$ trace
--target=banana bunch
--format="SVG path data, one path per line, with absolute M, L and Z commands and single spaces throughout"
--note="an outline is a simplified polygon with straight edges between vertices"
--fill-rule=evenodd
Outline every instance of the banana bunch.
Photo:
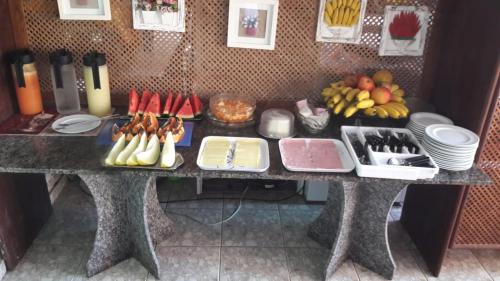
M 324 19 L 325 23 L 329 26 L 345 26 L 350 27 L 358 23 L 359 18 L 360 14 L 361 4 L 361 0 L 326 0 L 324 15 Z
M 322 91 L 322 95 L 328 107 L 332 110 L 335 115 L 340 115 L 343 111 L 343 116 L 346 118 L 353 116 L 356 112 L 361 111 L 368 116 L 377 116 L 380 118 L 386 118 L 390 117 L 396 119 L 409 117 L 409 110 L 406 106 L 403 98 L 404 92 L 402 89 L 396 88 L 392 94 L 392 100 L 386 104 L 380 105 L 376 105 L 374 100 L 370 98 L 370 92 L 346 86 L 342 80 L 334 83 L 330 84 L 330 87 L 326 88 Z

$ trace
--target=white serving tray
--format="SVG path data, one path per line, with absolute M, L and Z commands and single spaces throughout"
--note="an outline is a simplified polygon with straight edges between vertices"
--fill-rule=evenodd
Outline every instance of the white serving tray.
M 207 136 L 202 140 L 198 154 L 197 161 L 197 166 L 204 170 L 219 171 L 230 171 L 253 172 L 263 172 L 267 170 L 270 165 L 269 152 L 269 148 L 268 143 L 266 140 L 259 138 L 232 137 L 219 136 Z M 243 167 L 235 166 L 232 164 L 232 160 L 234 153 L 235 145 L 237 140 L 241 140 L 243 141 L 247 140 L 259 141 L 261 148 L 260 166 L 258 168 L 254 169 Z M 231 145 L 230 151 L 227 161 L 227 165 L 223 167 L 219 167 L 207 166 L 203 165 L 202 158 L 203 152 L 207 141 L 221 139 L 228 140 Z
M 396 179 L 413 180 L 433 178 L 439 171 L 437 164 L 418 141 L 411 131 L 407 129 L 401 128 L 369 127 L 343 126 L 341 128 L 341 136 L 355 164 L 357 175 L 361 177 L 386 178 L 391 179 Z M 368 132 L 374 132 L 378 130 L 390 130 L 397 133 L 403 133 L 409 136 L 411 141 L 418 146 L 419 150 L 418 154 L 404 153 L 380 152 L 373 152 L 370 147 L 368 150 L 369 158 L 371 162 L 370 166 L 363 164 L 359 161 L 352 144 L 348 138 L 348 134 L 356 134 L 358 139 L 364 144 L 364 134 Z M 397 166 L 386 164 L 388 159 L 392 157 L 396 157 L 400 159 L 404 159 L 417 156 L 424 155 L 429 156 L 433 168 L 425 167 Z
M 352 171 L 356 167 L 345 145 L 342 141 L 335 139 L 323 139 L 301 138 L 295 138 L 293 139 L 281 139 L 279 142 L 279 148 L 283 165 L 288 170 L 298 172 L 316 172 L 339 173 L 347 173 Z M 337 169 L 306 168 L 304 168 L 287 166 L 283 159 L 285 159 L 286 152 L 283 146 L 283 141 L 302 141 L 304 140 L 313 142 L 317 140 L 325 141 L 330 141 L 334 143 L 340 155 L 339 154 L 343 168 Z

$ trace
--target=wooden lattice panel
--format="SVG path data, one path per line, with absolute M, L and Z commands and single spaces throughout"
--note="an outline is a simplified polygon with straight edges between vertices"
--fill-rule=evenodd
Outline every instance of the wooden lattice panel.
M 112 21 L 59 21 L 56 1 L 38 0 L 22 0 L 30 44 L 36 53 L 41 74 L 41 83 L 44 93 L 50 97 L 51 85 L 48 69 L 48 53 L 63 46 L 74 52 L 77 58 L 78 76 L 82 77 L 80 66 L 83 54 L 94 49 L 107 54 L 110 66 L 111 86 L 114 95 L 125 95 L 131 87 L 147 88 L 164 92 L 167 88 L 182 91 L 195 91 L 203 95 L 222 92 L 239 93 L 255 97 L 259 100 L 294 100 L 301 97 L 317 97 L 317 93 L 332 80 L 340 78 L 343 74 L 362 71 L 372 72 L 380 67 L 393 70 L 397 82 L 406 89 L 409 95 L 418 95 L 425 57 L 378 57 L 378 50 L 385 5 L 427 5 L 431 12 L 428 37 L 431 33 L 437 2 L 436 0 L 369 0 L 362 39 L 359 45 L 314 42 L 319 3 L 315 0 L 304 1 L 280 0 L 276 44 L 276 49 L 271 51 L 228 48 L 226 44 L 227 36 L 228 0 L 187 0 L 186 33 L 176 33 L 152 31 L 137 31 L 132 28 L 131 0 L 111 0 Z M 84 93 L 84 84 L 79 81 L 80 90 Z
M 500 99 L 498 99 L 494 115 L 492 119 L 483 150 L 479 158 L 478 164 L 490 177 L 495 183 L 490 186 L 472 186 L 460 221 L 455 240 L 455 246 L 480 246 L 496 247 L 500 248 Z

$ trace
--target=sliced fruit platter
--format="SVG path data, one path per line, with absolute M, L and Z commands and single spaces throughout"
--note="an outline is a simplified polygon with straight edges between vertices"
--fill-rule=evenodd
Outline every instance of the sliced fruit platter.
M 146 131 L 142 130 L 127 143 L 126 135 L 121 135 L 108 154 L 104 161 L 104 166 L 115 167 L 121 167 L 123 166 L 139 168 L 145 168 L 164 169 L 175 170 L 184 163 L 183 157 L 178 153 L 176 153 L 174 139 L 173 135 L 170 131 L 165 134 L 166 136 L 162 150 L 161 147 L 160 140 L 156 134 L 148 135 Z
M 203 112 L 203 104 L 198 96 L 193 93 L 190 97 L 185 97 L 179 93 L 174 97 L 174 92 L 169 90 L 163 107 L 163 111 L 161 111 L 161 93 L 152 93 L 145 89 L 141 97 L 134 88 L 129 92 L 129 104 L 128 115 L 133 116 L 137 114 L 142 115 L 147 113 L 151 113 L 157 117 L 179 117 L 185 120 L 200 120 Z
M 328 88 L 323 89 L 322 94 L 324 100 L 329 108 L 331 108 L 334 114 L 338 115 L 342 113 L 345 118 L 349 118 L 361 110 L 366 116 L 377 116 L 380 118 L 387 118 L 389 117 L 394 119 L 407 118 L 410 112 L 404 99 L 405 93 L 398 85 L 393 83 L 393 77 L 392 73 L 386 70 L 379 70 L 371 77 L 364 75 L 348 75 L 343 80 L 332 83 Z

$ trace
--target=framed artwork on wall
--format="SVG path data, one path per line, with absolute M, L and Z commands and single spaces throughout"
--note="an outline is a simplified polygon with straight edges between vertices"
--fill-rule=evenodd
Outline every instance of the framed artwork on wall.
M 279 0 L 230 0 L 229 9 L 227 47 L 246 48 L 257 49 L 274 50 L 277 24 L 278 18 L 278 12 Z
M 349 1 L 335 0 L 320 0 L 319 7 L 319 13 L 317 22 L 316 41 L 319 42 L 326 42 L 347 43 L 360 44 L 361 39 L 363 24 L 367 4 L 367 0 L 353 0 Z
M 64 20 L 111 20 L 111 15 L 110 0 L 57 0 L 60 18 Z
M 422 56 L 424 51 L 429 15 L 429 9 L 425 6 L 386 6 L 385 9 L 384 23 L 382 31 L 382 37 L 379 50 L 379 56 Z
M 185 32 L 185 0 L 132 0 L 133 18 L 133 23 L 134 29 L 164 31 L 181 32 Z

